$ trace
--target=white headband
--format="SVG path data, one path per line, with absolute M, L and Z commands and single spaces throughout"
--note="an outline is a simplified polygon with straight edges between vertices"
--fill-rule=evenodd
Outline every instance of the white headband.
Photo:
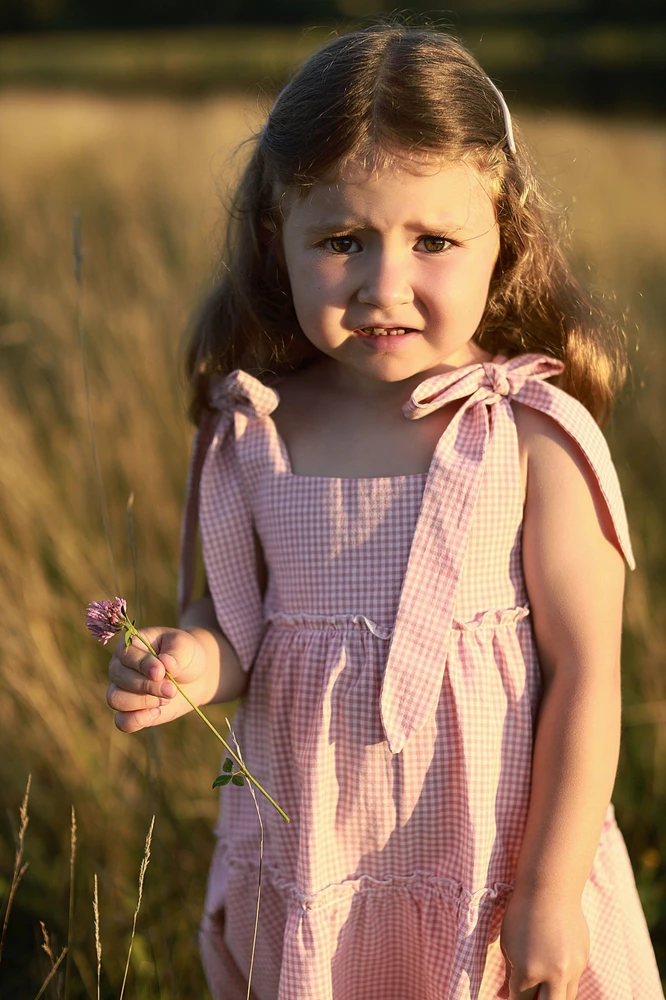
M 503 95 L 490 78 L 488 78 L 488 82 L 495 93 L 499 102 L 503 117 L 506 136 L 507 146 L 512 155 L 516 153 L 516 148 L 510 111 Z

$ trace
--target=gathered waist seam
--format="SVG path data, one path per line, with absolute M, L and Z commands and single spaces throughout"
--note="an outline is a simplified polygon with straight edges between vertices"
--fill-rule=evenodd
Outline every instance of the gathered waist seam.
M 475 909 L 486 903 L 500 901 L 514 891 L 515 881 L 497 881 L 472 893 L 462 884 L 448 877 L 417 871 L 410 875 L 400 875 L 389 873 L 379 878 L 368 875 L 363 875 L 328 885 L 313 893 L 304 893 L 294 883 L 280 875 L 277 870 L 268 865 L 265 873 L 275 888 L 291 897 L 299 908 L 305 910 L 318 909 L 359 893 L 429 891 L 437 895 L 451 898 L 466 908 Z M 242 870 L 255 868 L 255 861 L 229 858 L 230 867 Z
M 356 613 L 327 615 L 307 612 L 295 612 L 275 611 L 267 615 L 265 619 L 266 625 L 272 624 L 300 631 L 317 631 L 322 630 L 345 631 L 365 631 L 382 640 L 390 640 L 395 629 L 377 623 L 365 615 Z M 497 610 L 488 610 L 478 615 L 474 620 L 463 621 L 453 618 L 452 629 L 459 632 L 479 632 L 504 626 L 516 626 L 522 624 L 530 615 L 529 605 Z
M 319 630 L 349 631 L 356 630 L 368 632 L 380 639 L 390 640 L 393 634 L 393 629 L 376 623 L 366 616 L 361 614 L 347 614 L 329 615 L 306 613 L 273 612 L 266 616 L 266 624 L 295 629 L 300 631 Z

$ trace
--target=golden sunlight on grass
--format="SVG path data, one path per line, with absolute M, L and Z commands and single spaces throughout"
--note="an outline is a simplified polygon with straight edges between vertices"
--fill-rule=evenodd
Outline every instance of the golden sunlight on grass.
M 221 222 L 219 194 L 236 168 L 229 154 L 261 121 L 261 110 L 249 99 L 218 97 L 191 103 L 7 91 L 0 95 L 0 605 L 4 611 L 0 638 L 0 776 L 8 808 L 17 814 L 28 773 L 32 771 L 31 818 L 24 849 L 31 866 L 15 898 L 3 963 L 3 976 L 19 975 L 10 955 L 37 954 L 30 927 L 44 918 L 57 954 L 67 941 L 70 806 L 76 806 L 79 845 L 71 976 L 93 995 L 96 979 L 92 916 L 93 872 L 98 872 L 105 973 L 118 990 L 136 896 L 135 875 L 150 815 L 157 813 L 151 863 L 132 957 L 131 996 L 148 998 L 156 981 L 162 998 L 202 998 L 205 989 L 196 963 L 196 931 L 217 803 L 210 786 L 218 755 L 214 741 L 189 717 L 164 730 L 129 738 L 116 732 L 104 700 L 107 655 L 85 633 L 84 613 L 87 602 L 124 594 L 138 623 L 173 623 L 179 524 L 190 436 L 176 360 L 186 319 L 213 272 Z M 626 727 L 615 801 L 661 962 L 666 958 L 665 833 L 661 820 L 666 802 L 666 627 L 661 611 L 666 593 L 666 538 L 663 515 L 666 475 L 663 436 L 663 398 L 666 235 L 666 131 L 660 126 L 524 115 L 523 123 L 554 196 L 570 209 L 576 258 L 627 315 L 635 374 L 608 433 L 626 495 L 639 569 L 628 581 L 625 664 Z M 104 537 L 91 459 L 76 321 L 76 286 L 72 270 L 71 223 L 76 208 L 81 212 L 84 254 L 82 308 L 96 440 L 109 511 L 118 580 L 114 579 Z M 134 492 L 140 604 L 135 602 L 132 566 L 126 538 L 125 508 Z M 10 883 L 15 847 L 4 827 L 0 844 L 0 876 Z M 43 980 L 35 957 L 35 990 Z M 222 724 L 226 709 L 210 712 Z

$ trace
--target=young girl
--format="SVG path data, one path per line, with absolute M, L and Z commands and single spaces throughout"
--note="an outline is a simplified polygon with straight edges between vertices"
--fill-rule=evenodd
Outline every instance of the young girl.
M 456 42 L 435 31 L 377 26 L 336 39 L 311 58 L 278 97 L 237 189 L 226 272 L 198 321 L 189 352 L 193 415 L 198 424 L 185 520 L 181 629 L 146 628 L 160 659 L 120 644 L 110 664 L 109 703 L 125 733 L 169 721 L 189 708 L 163 674 L 167 667 L 199 705 L 245 696 L 233 723 L 247 765 L 291 817 L 290 825 L 262 803 L 266 842 L 253 994 L 260 1000 L 575 1000 L 656 1000 L 664 997 L 627 854 L 610 802 L 619 752 L 621 611 L 625 560 L 634 565 L 620 490 L 598 422 L 607 417 L 624 373 L 621 347 L 571 276 L 504 99 L 471 56 Z M 201 934 L 203 962 L 215 1000 L 245 997 L 254 921 L 259 831 L 250 795 L 235 789 L 223 803 Z M 189 604 L 196 519 L 200 524 L 208 594 Z

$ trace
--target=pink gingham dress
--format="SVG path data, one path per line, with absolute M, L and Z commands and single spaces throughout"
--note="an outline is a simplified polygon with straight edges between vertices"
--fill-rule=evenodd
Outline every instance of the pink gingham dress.
M 295 476 L 271 415 L 280 400 L 276 391 L 244 372 L 234 372 L 212 392 L 216 411 L 201 427 L 195 444 L 184 530 L 184 570 L 180 599 L 186 603 L 190 586 L 192 537 L 198 511 L 206 573 L 220 625 L 251 677 L 248 692 L 235 716 L 234 728 L 247 765 L 291 817 L 289 825 L 259 796 L 266 839 L 253 995 L 259 1000 L 485 1000 L 496 998 L 507 973 L 498 942 L 503 914 L 511 893 L 529 800 L 534 727 L 541 694 L 541 679 L 521 562 L 522 493 L 512 399 L 547 413 L 571 435 L 588 459 L 613 518 L 618 545 L 632 567 L 633 560 L 619 484 L 602 434 L 582 404 L 544 380 L 561 372 L 559 361 L 533 354 L 464 367 L 423 381 L 404 407 L 405 418 L 416 419 L 454 400 L 464 400 L 436 446 L 429 473 L 367 480 Z M 657 968 L 627 853 L 610 804 L 582 902 L 591 937 L 590 960 L 579 983 L 578 1000 L 664 1000 Z M 244 1000 L 251 952 L 260 831 L 248 789 L 225 788 L 201 932 L 202 958 L 214 1000 Z M 267 590 L 262 600 L 254 566 L 257 537 L 269 569 Z

